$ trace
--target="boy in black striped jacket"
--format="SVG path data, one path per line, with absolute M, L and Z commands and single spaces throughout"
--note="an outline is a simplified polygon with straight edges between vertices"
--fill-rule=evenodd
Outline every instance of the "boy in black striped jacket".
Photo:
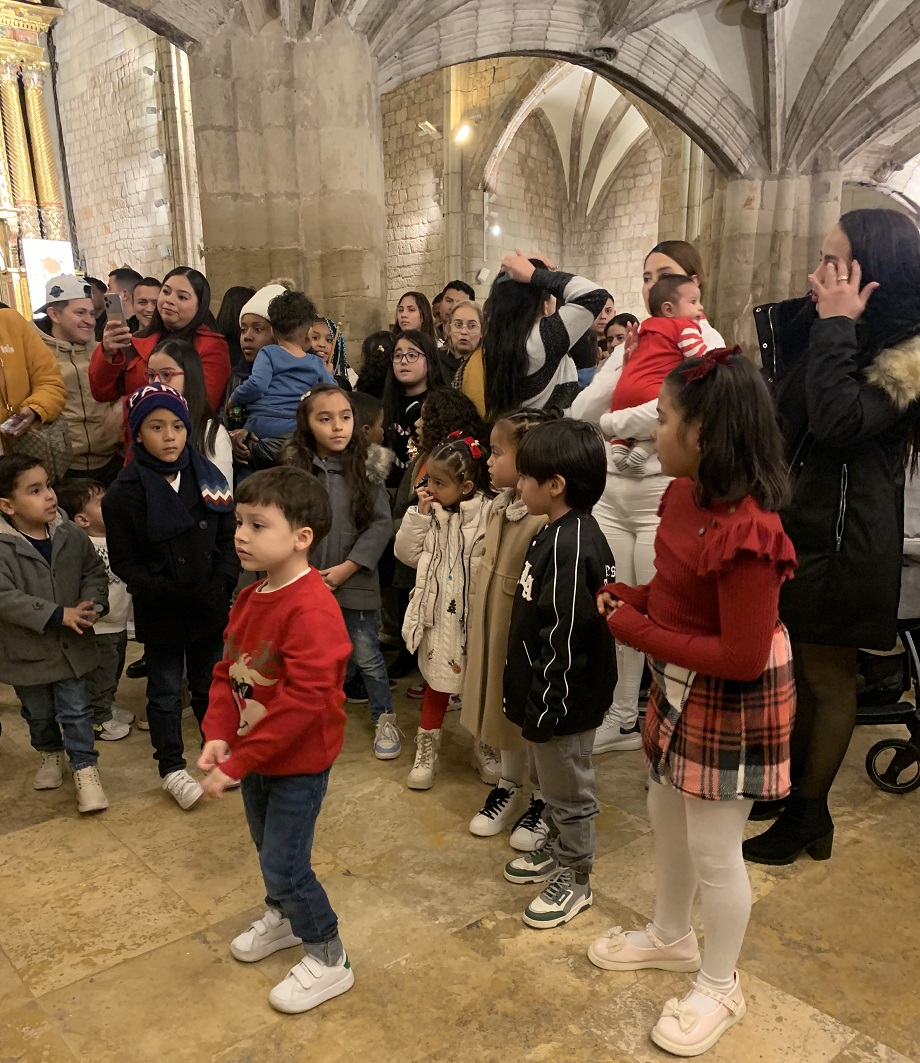
M 542 892 L 527 907 L 522 918 L 529 927 L 546 928 L 562 925 L 593 904 L 589 878 L 594 863 L 596 802 L 592 751 L 595 732 L 610 704 L 616 680 L 615 644 L 594 600 L 597 592 L 613 577 L 614 565 L 609 545 L 590 511 L 604 490 L 607 469 L 605 445 L 596 427 L 583 422 L 567 419 L 537 426 L 525 435 L 517 455 L 520 495 L 532 515 L 546 514 L 549 522 L 533 540 L 515 595 L 504 676 L 504 712 L 530 742 L 551 835 L 546 847 L 507 863 L 504 878 L 519 884 L 546 883 Z

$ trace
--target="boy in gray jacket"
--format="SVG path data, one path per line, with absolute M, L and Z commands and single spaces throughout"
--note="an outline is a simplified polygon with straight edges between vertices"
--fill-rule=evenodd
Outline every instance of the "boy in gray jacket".
M 84 676 L 98 663 L 92 626 L 108 607 L 108 582 L 105 568 L 87 536 L 58 511 L 57 500 L 41 462 L 24 454 L 0 458 L 0 540 L 0 680 L 12 684 L 22 704 L 22 714 L 28 723 L 32 745 L 43 757 L 33 785 L 37 789 L 53 789 L 63 785 L 63 751 L 69 756 L 80 812 L 99 811 L 109 806 L 98 775 L 91 708 Z

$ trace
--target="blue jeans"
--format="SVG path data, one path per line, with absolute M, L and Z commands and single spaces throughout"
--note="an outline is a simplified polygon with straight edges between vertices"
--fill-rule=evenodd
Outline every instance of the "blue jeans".
M 338 922 L 326 893 L 310 865 L 316 821 L 328 786 L 329 769 L 316 775 L 269 776 L 253 773 L 242 780 L 242 794 L 249 830 L 258 852 L 266 893 L 266 905 L 279 911 L 290 921 L 293 932 L 306 944 L 318 944 L 335 940 L 338 935 Z
M 97 765 L 98 755 L 94 747 L 93 717 L 85 679 L 70 678 L 46 684 L 14 687 L 22 705 L 21 714 L 28 724 L 32 747 L 43 753 L 66 751 L 73 771 Z
M 145 644 L 145 655 L 147 666 L 147 716 L 150 729 L 150 737 L 161 778 L 186 767 L 182 729 L 182 686 L 184 675 L 188 677 L 192 708 L 200 727 L 206 711 L 213 670 L 223 653 L 222 633 L 218 632 L 178 647 L 165 647 Z
M 363 678 L 367 692 L 372 720 L 376 722 L 383 713 L 393 713 L 393 701 L 385 662 L 379 643 L 378 633 L 381 622 L 381 611 L 366 611 L 343 608 L 342 613 L 353 648 L 351 662 Z

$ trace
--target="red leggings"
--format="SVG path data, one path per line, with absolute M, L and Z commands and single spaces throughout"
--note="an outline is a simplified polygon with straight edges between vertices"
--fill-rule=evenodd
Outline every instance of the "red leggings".
M 441 729 L 447 710 L 451 694 L 434 690 L 430 685 L 426 689 L 422 705 L 420 720 L 420 727 L 426 730 Z

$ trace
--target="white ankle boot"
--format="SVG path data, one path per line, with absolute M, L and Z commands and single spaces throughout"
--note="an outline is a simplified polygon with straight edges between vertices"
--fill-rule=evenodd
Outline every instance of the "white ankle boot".
M 413 768 L 409 774 L 407 782 L 408 787 L 417 790 L 426 790 L 432 787 L 435 776 L 439 770 L 439 750 L 441 734 L 441 729 L 427 730 L 419 727 L 416 738 L 417 750 Z

